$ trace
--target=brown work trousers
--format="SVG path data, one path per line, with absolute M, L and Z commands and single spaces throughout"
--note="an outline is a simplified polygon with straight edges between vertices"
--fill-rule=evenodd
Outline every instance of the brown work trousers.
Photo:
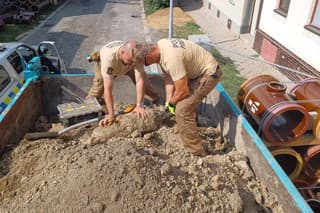
M 103 78 L 101 72 L 101 63 L 99 62 L 97 62 L 96 70 L 95 72 L 95 76 L 93 80 L 93 84 L 88 93 L 88 97 L 102 98 L 104 91 Z M 145 95 L 149 96 L 152 102 L 154 103 L 158 101 L 159 101 L 160 97 L 159 95 L 152 86 L 149 80 L 147 79 L 146 78 L 145 89 Z M 128 76 L 129 76 L 133 83 L 136 84 L 135 76 L 135 72 L 136 71 L 132 70 L 125 74 Z
M 216 76 L 214 77 L 205 75 L 193 80 L 189 80 L 189 86 L 190 96 L 177 103 L 175 113 L 177 125 L 178 130 L 180 134 L 180 139 L 186 151 L 192 153 L 196 155 L 201 155 L 204 151 L 204 147 L 201 139 L 197 129 L 196 115 L 196 111 L 198 106 L 202 101 L 205 96 L 207 96 L 210 91 L 214 89 L 214 88 L 220 80 L 222 74 L 220 69 L 218 68 L 216 72 Z

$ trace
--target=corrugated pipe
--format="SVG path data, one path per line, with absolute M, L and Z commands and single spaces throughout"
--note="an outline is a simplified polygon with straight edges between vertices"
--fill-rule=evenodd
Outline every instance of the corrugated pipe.
M 304 174 L 312 179 L 319 179 L 320 177 L 320 145 L 315 145 L 308 148 L 303 157 L 304 166 L 303 168 L 303 172 Z
M 29 9 L 29 5 L 27 4 L 21 4 L 20 3 L 19 10 L 23 11 L 27 11 Z
M 17 3 L 17 0 L 8 0 L 9 3 L 13 4 Z
M 30 11 L 37 13 L 39 12 L 39 6 L 35 4 L 32 4 L 30 7 Z
M 302 81 L 301 81 L 293 87 L 289 93 L 289 94 L 297 100 L 298 100 L 299 104 L 300 104 L 306 108 L 308 112 L 317 112 L 317 116 L 313 124 L 313 133 L 316 138 L 320 139 L 320 86 L 320 79 L 318 78 L 308 78 Z
M 259 75 L 246 81 L 242 84 L 238 94 L 238 104 L 244 113 L 249 114 L 258 125 L 259 127 L 258 134 L 261 134 L 264 139 L 273 144 L 278 145 L 289 143 L 304 134 L 308 128 L 310 117 L 306 109 L 302 106 L 293 102 L 293 100 L 290 96 L 286 94 L 286 86 L 281 83 L 275 78 L 269 75 Z
M 13 11 L 17 11 L 19 7 L 19 4 L 14 4 L 12 5 L 11 5 L 10 9 Z
M 40 2 L 37 0 L 28 0 L 28 3 L 31 4 L 38 4 Z
M 301 155 L 293 149 L 291 148 L 284 148 L 278 147 L 276 148 L 272 148 L 271 151 L 272 154 L 282 168 L 285 172 L 291 179 L 295 179 L 301 173 L 303 166 L 303 161 Z
M 38 4 L 39 9 L 41 9 L 49 4 L 51 2 L 49 0 L 45 0 L 41 2 Z

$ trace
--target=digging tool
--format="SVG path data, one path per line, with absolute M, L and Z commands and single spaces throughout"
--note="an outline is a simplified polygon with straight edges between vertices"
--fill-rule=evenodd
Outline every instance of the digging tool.
M 35 140 L 43 138 L 55 138 L 69 131 L 78 127 L 94 123 L 98 122 L 103 118 L 97 117 L 99 118 L 95 118 L 85 121 L 72 125 L 57 132 L 58 131 L 50 132 L 34 132 L 25 134 L 24 139 L 31 140 Z M 135 104 L 131 104 L 125 108 L 115 113 L 115 117 L 120 116 L 118 115 L 126 114 L 131 112 L 135 109 L 136 105 Z

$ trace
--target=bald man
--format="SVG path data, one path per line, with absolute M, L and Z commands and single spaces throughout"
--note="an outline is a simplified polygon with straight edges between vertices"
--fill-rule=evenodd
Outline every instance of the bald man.
M 133 112 L 137 114 L 138 116 L 143 118 L 147 116 L 147 112 L 144 108 L 143 104 L 143 100 L 146 86 L 146 94 L 154 99 L 159 99 L 159 95 L 155 91 L 147 80 L 146 75 L 143 64 L 135 65 L 133 55 L 134 51 L 138 42 L 132 40 L 125 42 L 120 41 L 109 44 L 101 48 L 100 53 L 101 73 L 103 80 L 104 93 L 104 97 L 108 113 L 104 119 L 99 122 L 100 125 L 111 125 L 114 120 L 114 104 L 112 91 L 113 85 L 113 80 L 115 76 L 120 75 L 128 75 L 136 86 L 137 99 L 136 102 L 136 107 Z

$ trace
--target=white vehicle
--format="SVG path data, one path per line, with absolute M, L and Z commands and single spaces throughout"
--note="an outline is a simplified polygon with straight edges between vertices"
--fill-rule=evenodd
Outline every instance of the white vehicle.
M 31 72 L 36 69 L 38 72 L 50 74 L 57 74 L 66 73 L 66 67 L 53 41 L 45 41 L 40 43 L 37 47 L 35 47 L 22 43 L 15 42 L 11 43 L 0 43 L 0 117 L 2 117 L 5 110 L 11 101 L 22 86 L 25 81 L 26 73 L 27 71 Z M 37 67 L 35 67 L 37 63 Z

